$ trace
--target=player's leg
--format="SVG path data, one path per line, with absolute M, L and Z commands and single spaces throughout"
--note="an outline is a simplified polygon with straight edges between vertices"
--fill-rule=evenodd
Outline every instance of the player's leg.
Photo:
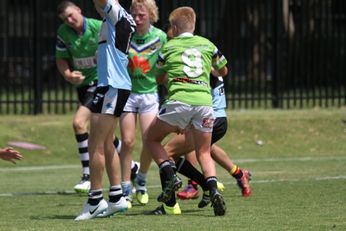
M 89 153 L 90 155 L 90 177 L 91 185 L 89 193 L 87 202 L 84 207 L 83 212 L 75 220 L 85 220 L 93 218 L 107 210 L 108 205 L 107 202 L 103 199 L 102 186 L 102 178 L 105 165 L 104 146 L 104 142 L 106 138 L 108 133 L 107 126 L 103 123 L 105 119 L 109 119 L 110 115 L 104 115 L 96 113 L 92 113 L 90 121 Z
M 217 184 L 216 171 L 215 164 L 211 156 L 210 151 L 210 146 L 212 138 L 212 134 L 214 121 L 213 116 L 213 112 L 211 107 L 201 106 L 199 107 L 194 107 L 195 115 L 192 121 L 193 127 L 192 131 L 193 135 L 196 154 L 197 159 L 200 165 L 206 181 L 207 186 L 209 190 L 209 194 L 212 205 L 214 209 L 214 214 L 217 216 L 222 216 L 226 213 L 226 208 L 223 197 L 217 188 Z M 207 193 L 205 190 L 204 197 Z
M 116 89 L 109 86 L 109 89 L 105 96 L 105 102 L 106 102 L 103 106 L 103 110 L 105 114 L 110 114 L 103 116 L 108 116 L 106 120 L 102 121 L 109 126 L 104 130 L 108 130 L 106 138 L 104 140 L 106 167 L 110 187 L 109 190 L 109 198 L 108 207 L 106 212 L 100 215 L 100 217 L 107 217 L 119 212 L 123 212 L 128 209 L 128 204 L 123 194 L 121 183 L 121 168 L 119 155 L 113 144 L 114 132 L 118 123 L 119 118 L 122 113 L 127 100 L 130 94 L 129 90 Z M 110 104 L 113 107 L 109 107 Z
M 180 129 L 176 126 L 173 126 L 167 123 L 156 117 L 151 124 L 144 137 L 144 142 L 147 148 L 151 154 L 154 160 L 159 167 L 162 187 L 163 192 L 159 195 L 158 200 L 164 202 L 170 198 L 176 189 L 178 189 L 181 185 L 181 180 L 177 178 L 169 160 L 167 153 L 161 144 L 162 140 L 170 133 L 178 131 Z
M 122 174 L 122 183 L 123 192 L 128 202 L 129 207 L 132 207 L 132 202 L 131 195 L 132 191 L 131 174 L 131 164 L 133 159 L 132 154 L 135 142 L 136 117 L 137 113 L 123 112 L 120 118 L 120 128 L 122 140 L 122 146 L 120 155 Z
M 138 202 L 143 205 L 147 204 L 149 200 L 149 196 L 147 192 L 146 181 L 147 174 L 149 170 L 151 162 L 152 162 L 152 157 L 149 151 L 144 143 L 142 138 L 142 149 L 140 155 L 140 167 L 139 171 L 135 180 L 136 192 L 136 197 Z M 156 118 L 157 110 L 158 105 L 154 105 L 154 109 L 152 109 L 148 112 L 142 113 L 139 114 L 139 122 L 141 131 L 141 135 L 143 138 L 153 120 Z
M 229 173 L 237 180 L 238 185 L 242 191 L 242 195 L 245 197 L 250 196 L 252 190 L 248 182 L 251 180 L 251 173 L 246 169 L 241 169 L 236 165 L 232 161 L 223 149 L 216 145 L 215 143 L 222 138 L 226 134 L 228 127 L 228 122 L 226 117 L 217 117 L 214 123 L 212 135 L 212 140 L 211 155 L 214 160 Z
M 221 166 L 231 175 L 237 180 L 238 185 L 242 191 L 242 196 L 247 197 L 251 195 L 252 190 L 250 186 L 249 182 L 251 179 L 251 173 L 246 169 L 242 169 L 237 166 L 233 162 L 222 148 L 215 144 L 213 144 L 211 150 L 211 154 L 213 159 Z
M 194 146 L 192 135 L 190 131 L 186 131 L 186 133 L 185 134 L 175 135 L 166 143 L 164 147 L 167 152 L 169 157 L 174 159 L 178 161 L 179 160 L 181 155 L 185 155 L 185 159 L 187 160 L 193 165 L 191 166 L 196 166 L 196 162 L 198 161 L 194 157 L 195 163 L 191 163 L 189 159 L 190 154 L 185 154 L 191 152 L 194 148 L 193 144 Z M 183 191 L 177 193 L 178 198 L 183 199 L 181 200 L 192 199 L 197 199 L 198 197 L 198 183 L 189 179 L 187 185 Z M 178 171 L 178 173 L 180 169 L 184 170 L 184 166 L 180 166 Z M 192 182 L 196 184 L 192 186 Z M 190 172 L 192 171 L 187 171 Z
M 78 148 L 80 160 L 82 165 L 82 176 L 80 182 L 73 187 L 76 192 L 88 192 L 90 188 L 90 183 L 89 179 L 90 175 L 89 163 L 88 140 L 89 133 L 88 132 L 88 127 L 91 111 L 86 107 L 81 105 L 78 108 L 74 116 L 72 123 Z
M 190 178 L 188 178 L 188 180 L 187 184 L 183 190 L 177 193 L 177 197 L 182 200 L 194 199 L 198 199 L 199 198 L 198 183 Z M 189 162 L 193 167 L 196 167 L 197 165 L 197 161 L 196 156 L 194 151 L 191 152 L 185 155 L 185 160 Z

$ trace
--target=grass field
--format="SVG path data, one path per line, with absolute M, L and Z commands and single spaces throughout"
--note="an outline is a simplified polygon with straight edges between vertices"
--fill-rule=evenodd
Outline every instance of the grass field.
M 156 197 L 160 191 L 157 165 L 152 164 L 148 177 L 151 200 L 147 206 L 134 205 L 125 215 L 117 215 L 111 218 L 77 222 L 72 220 L 79 214 L 86 199 L 86 195 L 78 195 L 72 192 L 73 186 L 82 174 L 71 126 L 72 115 L 57 116 L 53 115 L 27 116 L 0 116 L 0 146 L 5 147 L 8 141 L 26 141 L 45 145 L 48 149 L 41 151 L 32 151 L 20 149 L 25 158 L 16 165 L 0 160 L 0 230 L 200 230 L 346 230 L 346 108 L 341 109 L 325 110 L 276 111 L 272 110 L 262 111 L 245 111 L 229 112 L 229 133 L 219 143 L 228 153 L 236 164 L 251 171 L 253 175 L 252 185 L 254 194 L 248 198 L 242 198 L 233 178 L 217 166 L 219 179 L 227 186 L 224 195 L 228 209 L 225 217 L 214 217 L 212 208 L 198 209 L 197 204 L 199 200 L 179 201 L 183 214 L 179 216 L 154 216 L 145 214 L 157 207 Z M 141 144 L 137 142 L 134 155 L 137 160 Z M 263 145 L 256 145 L 257 140 L 263 140 Z

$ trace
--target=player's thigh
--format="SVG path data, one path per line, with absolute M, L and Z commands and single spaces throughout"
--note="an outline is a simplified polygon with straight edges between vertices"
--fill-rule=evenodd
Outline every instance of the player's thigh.
M 122 140 L 126 143 L 129 142 L 134 142 L 136 130 L 136 119 L 137 115 L 138 114 L 134 113 L 123 112 L 121 116 L 119 121 Z
M 183 134 L 175 135 L 166 143 L 164 147 L 167 152 L 169 157 L 173 157 L 175 159 L 190 152 L 190 151 L 194 150 L 194 144 L 191 131 L 188 131 Z
M 193 135 L 194 145 L 196 151 L 196 155 L 210 153 L 210 146 L 212 133 L 210 132 L 206 132 L 193 128 L 192 131 Z
M 105 141 L 111 136 L 113 140 L 113 134 L 116 126 L 117 120 L 117 118 L 112 115 L 96 113 L 92 113 L 91 115 L 90 122 L 90 130 L 89 146 L 91 145 L 90 144 L 95 145 L 100 145 L 100 146 L 104 145 Z
M 213 144 L 217 142 L 219 140 L 226 134 L 228 126 L 227 118 L 225 117 L 219 117 L 215 119 L 213 127 L 212 137 L 211 144 Z
M 157 111 L 155 112 L 151 112 L 143 113 L 139 114 L 139 121 L 142 137 L 144 134 L 147 130 L 153 121 L 156 117 L 157 113 Z
M 166 122 L 161 120 L 157 117 L 155 117 L 153 121 L 147 130 L 144 134 L 143 138 L 146 143 L 149 142 L 161 142 L 168 134 L 176 131 L 178 127 L 174 126 L 173 126 Z

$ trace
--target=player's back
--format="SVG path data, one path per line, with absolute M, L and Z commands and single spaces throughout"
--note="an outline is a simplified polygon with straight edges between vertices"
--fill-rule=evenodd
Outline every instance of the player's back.
M 168 74 L 168 83 L 169 99 L 178 100 L 193 105 L 212 105 L 210 93 L 209 78 L 209 74 L 211 70 L 212 62 L 214 55 L 217 50 L 214 44 L 207 39 L 200 36 L 194 36 L 191 34 L 183 34 L 170 40 L 163 48 L 161 53 L 164 64 L 164 68 Z

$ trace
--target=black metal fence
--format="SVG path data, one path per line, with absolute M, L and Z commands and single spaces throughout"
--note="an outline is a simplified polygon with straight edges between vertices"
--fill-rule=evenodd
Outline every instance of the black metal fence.
M 197 12 L 196 34 L 200 34 L 212 40 L 227 57 L 231 74 L 226 77 L 226 89 L 229 107 L 238 109 L 247 108 L 283 108 L 336 107 L 345 106 L 346 100 L 346 3 L 342 0 L 156 0 L 160 10 L 160 21 L 155 25 L 163 28 L 167 22 L 169 12 L 176 7 L 184 5 L 192 6 Z M 56 30 L 60 22 L 55 12 L 59 0 L 1 0 L 0 5 L 0 114 L 18 114 L 63 113 L 74 111 L 77 105 L 77 97 L 73 87 L 64 81 L 57 71 L 55 64 L 55 46 Z M 74 0 L 88 17 L 98 17 L 93 7 L 92 0 Z M 123 5 L 128 8 L 131 0 L 122 0 Z

